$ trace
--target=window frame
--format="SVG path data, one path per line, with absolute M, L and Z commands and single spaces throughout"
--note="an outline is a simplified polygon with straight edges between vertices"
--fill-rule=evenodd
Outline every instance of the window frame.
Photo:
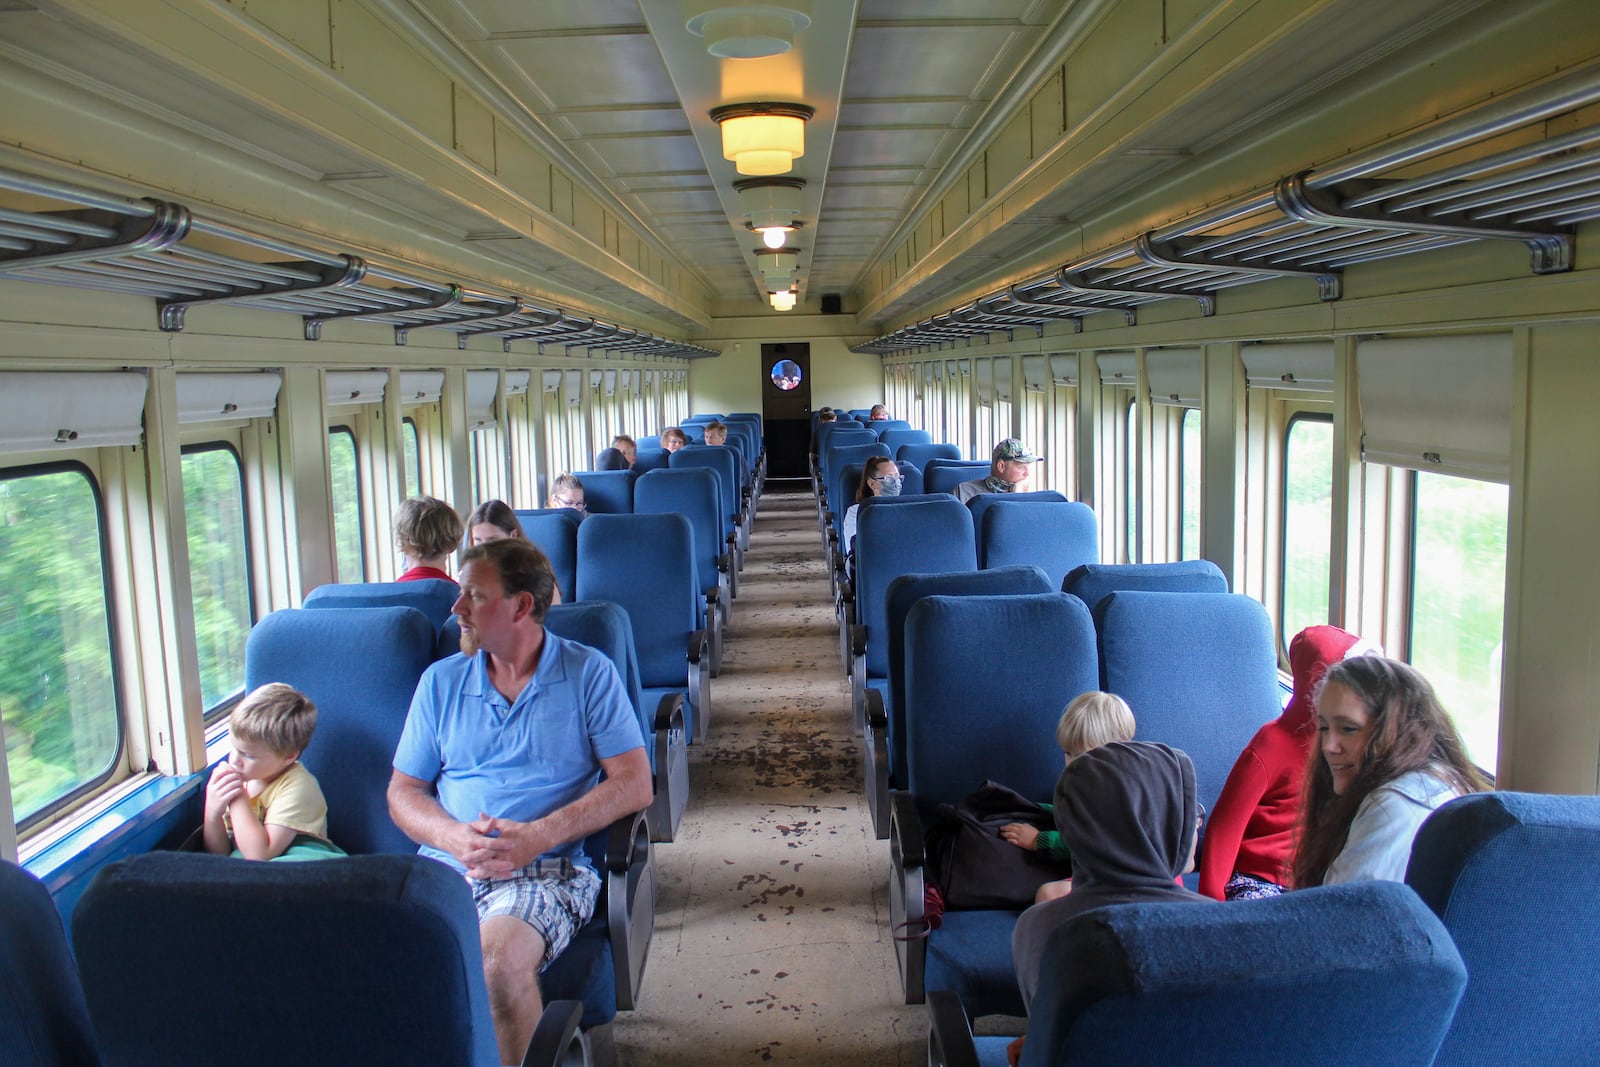
M 1336 423 L 1333 413 L 1300 409 L 1287 412 L 1279 450 L 1277 477 L 1277 565 L 1276 626 L 1278 639 L 1285 654 L 1294 635 L 1287 631 L 1287 582 L 1289 570 L 1288 550 L 1289 500 L 1289 453 L 1290 439 L 1297 423 L 1304 421 L 1326 424 L 1331 434 L 1336 431 Z M 1332 529 L 1328 529 L 1329 547 L 1329 574 L 1324 577 L 1325 584 L 1331 582 L 1332 560 Z M 1330 453 L 1329 480 L 1331 489 L 1333 478 L 1332 457 Z M 1326 617 L 1320 622 L 1328 623 Z
M 355 582 L 365 583 L 369 578 L 367 552 L 366 523 L 367 516 L 362 505 L 363 498 L 360 439 L 354 427 L 342 422 L 328 425 L 326 432 L 330 440 L 336 433 L 349 436 L 354 460 L 354 474 L 356 486 L 357 546 L 361 572 Z M 341 584 L 347 584 L 347 576 L 340 572 L 339 559 L 338 530 L 336 517 L 338 508 L 337 502 L 331 502 L 330 518 L 333 522 L 333 555 L 336 577 Z M 329 476 L 330 496 L 333 483 L 332 456 L 330 447 L 329 456 Z
M 253 580 L 255 562 L 251 533 L 253 528 L 243 460 L 238 448 L 233 442 L 222 440 L 185 444 L 180 447 L 180 467 L 183 456 L 213 451 L 225 451 L 232 455 L 238 473 L 244 538 L 246 589 L 249 620 L 252 627 L 260 619 L 255 584 Z M 207 727 L 220 720 L 246 696 L 247 688 L 242 681 L 240 689 L 211 708 L 203 708 L 203 723 Z

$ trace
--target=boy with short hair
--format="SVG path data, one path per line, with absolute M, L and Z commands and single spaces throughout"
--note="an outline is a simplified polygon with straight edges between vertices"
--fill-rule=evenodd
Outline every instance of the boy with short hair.
M 727 431 L 726 425 L 719 421 L 713 421 L 705 426 L 704 437 L 706 445 L 726 445 Z
M 1079 695 L 1066 706 L 1058 722 L 1055 738 L 1064 755 L 1064 763 L 1070 765 L 1074 759 L 1095 748 L 1111 743 L 1132 741 L 1136 731 L 1135 719 L 1127 703 L 1117 695 L 1101 691 L 1090 691 Z M 1001 828 L 1001 837 L 1018 847 L 1041 852 L 1050 859 L 1064 862 L 1070 859 L 1070 853 L 1057 830 L 1041 831 L 1026 823 L 1009 823 Z M 1051 805 L 1040 805 L 1050 811 Z
M 308 697 L 288 685 L 272 682 L 255 690 L 233 711 L 229 722 L 231 756 L 214 769 L 206 790 L 203 836 L 207 852 L 256 860 L 305 860 L 345 854 L 327 839 L 326 803 L 317 781 L 298 760 L 315 730 L 318 709 Z

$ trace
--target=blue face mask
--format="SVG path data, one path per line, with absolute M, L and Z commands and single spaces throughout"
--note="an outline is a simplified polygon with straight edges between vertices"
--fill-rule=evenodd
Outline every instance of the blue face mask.
M 886 475 L 880 481 L 880 487 L 878 491 L 878 495 L 889 497 L 895 497 L 900 495 L 903 485 L 903 478 L 899 475 Z

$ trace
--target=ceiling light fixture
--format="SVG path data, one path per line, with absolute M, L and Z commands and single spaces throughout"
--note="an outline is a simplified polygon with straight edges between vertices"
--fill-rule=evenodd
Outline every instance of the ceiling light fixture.
M 803 155 L 805 123 L 815 114 L 815 109 L 803 104 L 768 102 L 754 102 L 724 105 L 711 110 L 710 118 L 720 125 L 724 158 L 735 162 L 737 173 L 752 176 L 767 176 L 785 174 L 793 167 L 793 161 Z
M 769 302 L 774 310 L 782 312 L 790 311 L 796 306 L 797 294 L 792 290 L 783 290 L 769 293 Z
M 734 188 L 739 195 L 743 214 L 748 218 L 746 227 L 760 234 L 766 247 L 777 250 L 785 245 L 789 234 L 803 224 L 796 219 L 801 210 L 801 192 L 805 186 L 804 180 L 790 177 L 743 179 L 734 183 Z
M 756 262 L 768 290 L 773 291 L 791 288 L 796 278 L 798 249 L 786 248 L 776 249 L 756 249 Z
M 718 58 L 737 59 L 763 58 L 785 53 L 793 47 L 795 34 L 809 27 L 811 20 L 807 13 L 787 7 L 768 5 L 711 7 L 689 18 L 685 26 L 689 33 L 705 39 L 707 51 Z

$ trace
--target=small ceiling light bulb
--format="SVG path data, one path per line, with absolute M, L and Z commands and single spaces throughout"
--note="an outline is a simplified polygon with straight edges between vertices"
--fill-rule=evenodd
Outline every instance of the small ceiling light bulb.
M 792 231 L 792 227 L 779 227 L 775 226 L 760 229 L 763 243 L 767 248 L 774 249 L 782 248 L 786 243 L 788 234 Z
M 774 309 L 781 312 L 791 310 L 795 307 L 797 300 L 797 295 L 792 289 L 769 293 L 769 302 Z

